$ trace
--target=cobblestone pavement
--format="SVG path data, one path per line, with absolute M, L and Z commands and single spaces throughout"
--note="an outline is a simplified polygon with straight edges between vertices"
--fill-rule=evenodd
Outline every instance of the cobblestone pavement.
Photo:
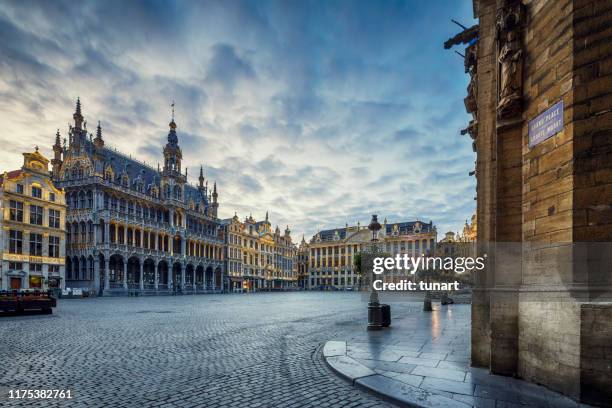
M 334 293 L 303 292 L 293 293 L 123 298 L 99 298 L 60 301 L 53 315 L 43 315 L 0 318 L 0 406 L 157 407 L 390 407 L 375 397 L 357 389 L 333 374 L 323 361 L 320 350 L 326 340 L 364 329 L 366 306 L 358 293 Z M 71 389 L 73 400 L 8 400 L 8 389 Z

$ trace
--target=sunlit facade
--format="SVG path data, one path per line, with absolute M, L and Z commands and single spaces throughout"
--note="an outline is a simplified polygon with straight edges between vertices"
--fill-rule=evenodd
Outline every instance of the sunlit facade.
M 368 228 L 359 224 L 347 227 L 320 231 L 314 235 L 309 244 L 309 289 L 357 289 L 360 283 L 360 277 L 355 270 L 353 260 L 354 256 L 371 245 L 372 233 Z M 432 222 L 426 223 L 420 221 L 389 223 L 385 219 L 377 237 L 379 249 L 390 255 L 402 254 L 406 253 L 410 256 L 433 255 L 435 252 L 437 231 Z M 390 271 L 385 278 L 389 282 L 401 279 L 400 275 Z
M 24 163 L 21 169 L 4 173 L 0 177 L 0 203 L 2 207 L 1 228 L 0 267 L 0 290 L 12 289 L 60 289 L 64 288 L 65 267 L 64 263 L 65 253 L 65 229 L 66 209 L 64 193 L 53 184 L 48 168 L 49 161 L 37 149 L 31 153 L 24 153 Z

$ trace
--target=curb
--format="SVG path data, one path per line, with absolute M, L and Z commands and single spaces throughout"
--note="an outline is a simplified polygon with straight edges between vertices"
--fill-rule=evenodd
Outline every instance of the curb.
M 327 341 L 323 348 L 323 358 L 330 369 L 353 385 L 374 394 L 382 399 L 403 407 L 420 408 L 443 407 L 470 407 L 462 402 L 418 388 L 379 374 L 347 355 L 346 346 L 346 341 Z

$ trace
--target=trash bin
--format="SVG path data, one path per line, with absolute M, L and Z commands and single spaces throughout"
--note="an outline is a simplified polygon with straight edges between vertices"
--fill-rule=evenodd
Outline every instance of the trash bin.
M 381 304 L 382 314 L 382 326 L 385 327 L 389 327 L 391 323 L 391 318 L 390 305 L 386 304 Z

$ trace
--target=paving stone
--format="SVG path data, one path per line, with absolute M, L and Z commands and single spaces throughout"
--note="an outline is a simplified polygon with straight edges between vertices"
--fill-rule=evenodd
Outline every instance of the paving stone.
M 470 407 L 456 400 L 429 392 L 424 390 L 381 375 L 374 375 L 376 376 L 365 377 L 356 381 L 357 384 L 374 392 L 382 394 L 394 401 L 411 406 L 445 408 Z
M 345 341 L 327 341 L 324 346 L 323 353 L 324 357 L 339 356 L 343 356 L 347 354 L 347 349 Z
M 418 387 L 420 386 L 424 378 L 425 377 L 409 374 L 399 373 L 395 373 L 397 374 L 391 378 L 393 378 L 397 380 L 413 386 Z
M 439 364 L 439 360 L 434 360 L 423 358 L 418 358 L 405 356 L 401 358 L 398 362 L 404 364 L 410 364 L 427 366 L 431 367 L 435 367 Z
M 474 392 L 474 386 L 468 383 L 457 381 L 448 380 L 430 377 L 426 377 L 420 385 L 422 388 L 438 390 L 454 393 L 457 394 L 462 394 L 471 396 Z
M 441 368 L 437 368 L 422 366 L 417 366 L 411 373 L 415 375 L 420 375 L 424 376 L 457 381 L 464 381 L 466 373 L 461 371 Z
M 452 398 L 472 406 L 476 408 L 496 408 L 496 401 L 493 399 L 488 399 L 477 397 L 459 394 L 455 394 Z
M 264 407 L 321 407 L 324 403 L 331 407 L 389 407 L 388 403 L 353 386 L 336 375 L 323 360 L 320 350 L 328 339 L 347 339 L 353 333 L 365 333 L 363 306 L 359 294 L 339 293 L 301 292 L 297 293 L 265 293 L 255 294 L 114 298 L 60 299 L 53 315 L 2 318 L 0 336 L 0 382 L 2 389 L 71 388 L 75 397 L 71 400 L 44 400 L 44 408 L 101 407 L 125 408 L 142 407 L 249 407 L 252 403 Z M 2 394 L 0 398 L 1 407 L 42 407 L 41 401 L 6 401 Z
M 376 374 L 373 370 L 360 363 L 356 360 L 350 357 L 346 356 L 336 356 L 327 358 L 328 364 L 337 372 L 344 377 L 352 381 L 362 377 Z

